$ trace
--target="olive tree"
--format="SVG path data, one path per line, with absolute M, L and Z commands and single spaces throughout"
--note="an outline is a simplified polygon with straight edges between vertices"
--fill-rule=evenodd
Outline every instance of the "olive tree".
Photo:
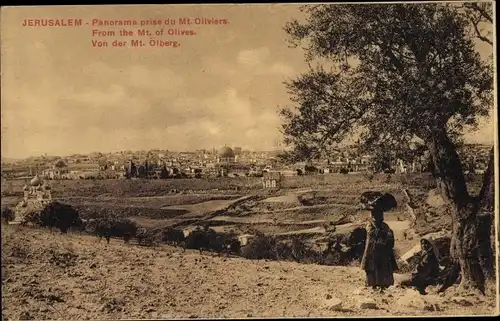
M 480 118 L 488 116 L 492 108 L 492 93 L 493 75 L 491 62 L 482 59 L 476 48 L 476 34 L 471 26 L 470 16 L 459 5 L 432 4 L 310 5 L 300 7 L 306 16 L 305 21 L 292 20 L 285 27 L 291 45 L 303 48 L 309 71 L 286 83 L 293 105 L 283 108 L 280 113 L 284 120 L 282 131 L 294 159 L 312 159 L 326 147 L 336 145 L 351 137 L 359 136 L 360 145 L 367 150 L 391 149 L 397 151 L 407 150 L 414 140 L 424 143 L 429 152 L 434 170 L 432 171 L 442 195 L 450 209 L 453 221 L 451 254 L 461 271 L 461 287 L 484 291 L 485 277 L 481 263 L 480 238 L 490 237 L 481 234 L 484 227 L 479 223 L 478 214 L 485 205 L 493 187 L 493 152 L 480 195 L 476 198 L 469 194 L 457 149 L 465 127 L 477 128 Z

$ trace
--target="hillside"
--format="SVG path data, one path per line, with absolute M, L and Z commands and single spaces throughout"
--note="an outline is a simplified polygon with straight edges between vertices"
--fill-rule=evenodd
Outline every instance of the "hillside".
M 453 287 L 443 296 L 434 294 L 435 289 L 430 289 L 427 296 L 421 296 L 414 291 L 392 286 L 385 294 L 375 294 L 368 290 L 363 290 L 363 273 L 356 267 L 333 267 L 273 261 L 254 261 L 237 258 L 219 257 L 188 250 L 184 255 L 180 249 L 164 246 L 156 248 L 143 248 L 113 240 L 109 246 L 89 236 L 52 234 L 44 230 L 24 228 L 16 226 L 2 226 L 2 307 L 4 319 L 95 319 L 195 317 L 278 317 L 386 315 L 465 315 L 494 314 L 496 304 L 494 287 L 489 287 L 485 297 L 457 297 Z M 376 308 L 362 308 L 359 303 L 372 298 Z M 342 309 L 332 309 L 328 307 L 337 298 L 342 300 Z

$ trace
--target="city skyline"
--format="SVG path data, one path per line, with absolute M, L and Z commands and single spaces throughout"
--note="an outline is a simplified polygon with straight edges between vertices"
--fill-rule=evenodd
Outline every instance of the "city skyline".
M 223 147 L 229 147 L 234 150 L 234 148 L 240 148 L 242 147 L 236 146 L 225 145 L 206 149 L 186 150 L 173 150 L 157 148 L 153 149 L 145 150 L 133 150 L 107 151 L 93 151 L 85 153 L 59 154 L 49 154 L 45 153 L 21 158 L 2 157 L 2 162 L 13 162 L 25 160 L 33 158 L 57 158 L 62 159 L 69 158 L 73 156 L 89 156 L 93 154 L 100 154 L 105 155 L 123 153 L 129 153 L 136 154 L 156 152 L 162 153 L 167 152 L 173 154 L 194 153 L 204 151 L 206 152 L 218 154 L 218 151 Z M 242 153 L 276 153 L 282 151 L 281 149 L 267 150 L 258 150 L 246 149 L 242 148 Z M 480 146 L 489 148 L 495 145 L 492 143 L 466 143 L 466 145 Z M 338 149 L 341 151 L 345 148 L 349 148 L 351 146 L 346 145 Z M 327 157 L 320 157 L 325 159 L 329 157 Z
M 289 48 L 283 29 L 286 22 L 302 16 L 297 5 L 245 6 L 224 5 L 213 7 L 187 6 L 140 6 L 85 8 L 87 7 L 18 8 L 2 18 L 2 158 L 25 158 L 44 154 L 65 155 L 128 150 L 161 149 L 168 145 L 171 150 L 186 150 L 209 149 L 229 144 L 252 150 L 273 150 L 281 139 L 278 109 L 290 104 L 290 98 L 282 81 L 295 77 L 308 68 L 300 48 Z M 182 47 L 172 49 L 91 48 L 91 28 L 29 28 L 20 26 L 27 14 L 34 17 L 76 17 L 84 19 L 111 17 L 115 19 L 169 17 L 199 16 L 224 18 L 230 21 L 229 26 L 197 26 L 197 37 L 184 37 Z M 482 120 L 477 132 L 464 135 L 468 142 L 494 144 L 494 121 L 492 116 Z M 478 41 L 478 49 L 485 58 L 493 51 L 489 46 Z

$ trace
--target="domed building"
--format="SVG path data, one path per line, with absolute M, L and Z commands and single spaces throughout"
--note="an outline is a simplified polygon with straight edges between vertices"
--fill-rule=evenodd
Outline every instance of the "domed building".
M 69 170 L 68 163 L 63 159 L 59 159 L 54 163 L 53 163 L 52 167 L 47 169 L 42 172 L 42 176 L 47 179 L 60 179 L 69 172 Z
M 227 177 L 236 177 L 247 176 L 250 171 L 250 165 L 239 163 L 238 157 L 235 153 L 232 148 L 225 146 L 218 151 L 217 156 L 217 163 L 213 164 L 214 171 L 212 172 L 218 176 Z
M 24 201 L 36 200 L 39 201 L 51 201 L 51 189 L 38 175 L 34 175 L 36 176 L 29 182 L 29 186 L 27 185 L 23 186 Z
M 232 149 L 226 146 L 223 146 L 218 152 L 217 162 L 220 163 L 235 163 L 236 160 L 234 152 Z
M 63 168 L 68 166 L 65 160 L 61 159 L 57 160 L 53 166 L 56 168 Z
M 35 212 L 40 211 L 48 204 L 52 202 L 51 189 L 49 185 L 40 177 L 36 174 L 31 180 L 26 182 L 22 189 L 24 198 L 15 206 L 14 211 L 14 219 L 7 224 L 17 224 L 26 223 L 25 219 L 28 214 Z

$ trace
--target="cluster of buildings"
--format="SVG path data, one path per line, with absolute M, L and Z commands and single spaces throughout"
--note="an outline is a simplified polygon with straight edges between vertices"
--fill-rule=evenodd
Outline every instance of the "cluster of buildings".
M 161 154 L 156 157 L 138 161 L 132 160 L 127 161 L 123 169 L 127 178 L 187 178 L 220 177 L 257 176 L 262 176 L 263 171 L 267 166 L 265 162 L 259 163 L 255 161 L 249 161 L 249 156 L 242 153 L 241 148 L 232 148 L 225 146 L 217 151 L 208 152 L 203 150 L 192 153 L 182 153 L 168 157 Z
M 279 173 L 279 177 L 314 174 L 363 172 L 373 170 L 374 155 L 359 155 L 354 148 L 346 147 L 340 150 L 332 151 L 327 158 L 293 164 L 285 164 L 279 161 L 279 151 L 267 152 L 246 151 L 239 147 L 224 146 L 219 149 L 205 150 L 199 150 L 192 152 L 173 152 L 158 150 L 154 150 L 138 152 L 125 151 L 107 154 L 95 153 L 87 155 L 73 155 L 64 159 L 56 158 L 49 158 L 33 161 L 27 172 L 23 172 L 24 177 L 32 177 L 37 173 L 46 180 L 67 179 L 107 179 L 130 178 L 194 178 L 217 177 L 239 177 L 244 176 L 263 177 L 267 173 Z M 485 171 L 491 146 L 485 146 L 467 145 L 461 152 L 466 171 L 480 173 Z M 391 160 L 387 167 L 388 172 L 397 173 L 424 172 L 428 170 L 428 157 L 416 157 L 410 162 L 395 158 Z M 269 179 L 269 188 L 278 183 L 280 178 Z M 2 167 L 2 175 L 7 172 Z

